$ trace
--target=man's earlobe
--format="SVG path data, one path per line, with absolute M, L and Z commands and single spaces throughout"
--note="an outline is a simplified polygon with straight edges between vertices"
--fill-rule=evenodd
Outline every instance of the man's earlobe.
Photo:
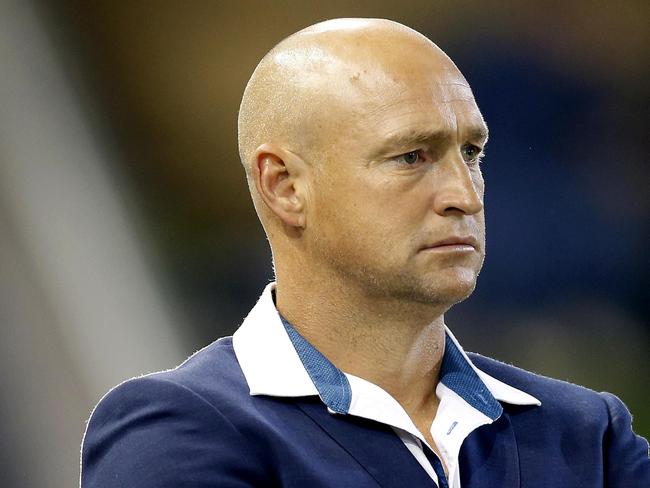
M 301 191 L 304 174 L 301 161 L 299 157 L 281 148 L 268 144 L 264 144 L 255 151 L 253 166 L 253 176 L 258 193 L 268 208 L 286 225 L 296 228 L 304 228 L 305 223 L 304 208 L 304 196 Z

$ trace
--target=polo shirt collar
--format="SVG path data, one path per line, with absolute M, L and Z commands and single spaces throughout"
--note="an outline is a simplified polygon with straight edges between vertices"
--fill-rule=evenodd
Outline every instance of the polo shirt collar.
M 268 284 L 257 303 L 249 313 L 242 324 L 233 335 L 233 347 L 238 361 L 249 387 L 251 395 L 265 395 L 283 397 L 296 397 L 318 395 L 318 391 L 310 377 L 283 326 L 282 321 L 274 303 L 272 294 L 275 287 L 275 282 Z
M 269 283 L 259 300 L 233 336 L 233 345 L 235 353 L 252 395 L 265 395 L 283 397 L 295 397 L 319 395 L 330 411 L 343 414 L 349 413 L 352 400 L 351 378 L 379 388 L 364 380 L 342 372 L 308 342 L 287 322 L 282 319 L 275 306 L 272 295 L 276 283 Z M 470 406 L 493 421 L 502 413 L 500 402 L 517 405 L 540 405 L 539 400 L 527 393 L 508 385 L 480 370 L 473 364 L 449 329 L 446 329 L 445 352 L 441 368 L 439 388 L 452 390 Z

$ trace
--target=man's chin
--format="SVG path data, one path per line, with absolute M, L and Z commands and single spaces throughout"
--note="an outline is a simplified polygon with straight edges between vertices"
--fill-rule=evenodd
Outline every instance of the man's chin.
M 471 283 L 466 286 L 459 286 L 454 289 L 449 291 L 447 302 L 451 305 L 457 304 L 469 298 L 473 292 L 477 283 L 475 282 Z
M 421 300 L 429 303 L 433 303 L 450 306 L 463 301 L 469 297 L 476 288 L 476 272 L 457 273 L 450 276 L 439 276 L 428 281 L 428 283 L 423 283 L 420 289 Z

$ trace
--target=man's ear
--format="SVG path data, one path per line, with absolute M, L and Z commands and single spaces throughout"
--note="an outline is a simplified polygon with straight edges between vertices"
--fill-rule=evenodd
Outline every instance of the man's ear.
M 305 228 L 305 213 L 306 167 L 305 162 L 297 155 L 272 144 L 263 144 L 255 151 L 252 167 L 252 174 L 258 193 L 267 206 L 285 225 L 296 228 Z

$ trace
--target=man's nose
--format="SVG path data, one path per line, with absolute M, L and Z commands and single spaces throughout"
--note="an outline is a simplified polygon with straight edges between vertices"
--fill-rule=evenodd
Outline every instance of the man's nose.
M 440 215 L 446 215 L 457 213 L 472 215 L 480 212 L 483 208 L 483 182 L 480 174 L 472 178 L 472 171 L 460 155 L 442 160 L 442 176 L 436 183 L 437 189 L 434 204 L 434 210 Z

